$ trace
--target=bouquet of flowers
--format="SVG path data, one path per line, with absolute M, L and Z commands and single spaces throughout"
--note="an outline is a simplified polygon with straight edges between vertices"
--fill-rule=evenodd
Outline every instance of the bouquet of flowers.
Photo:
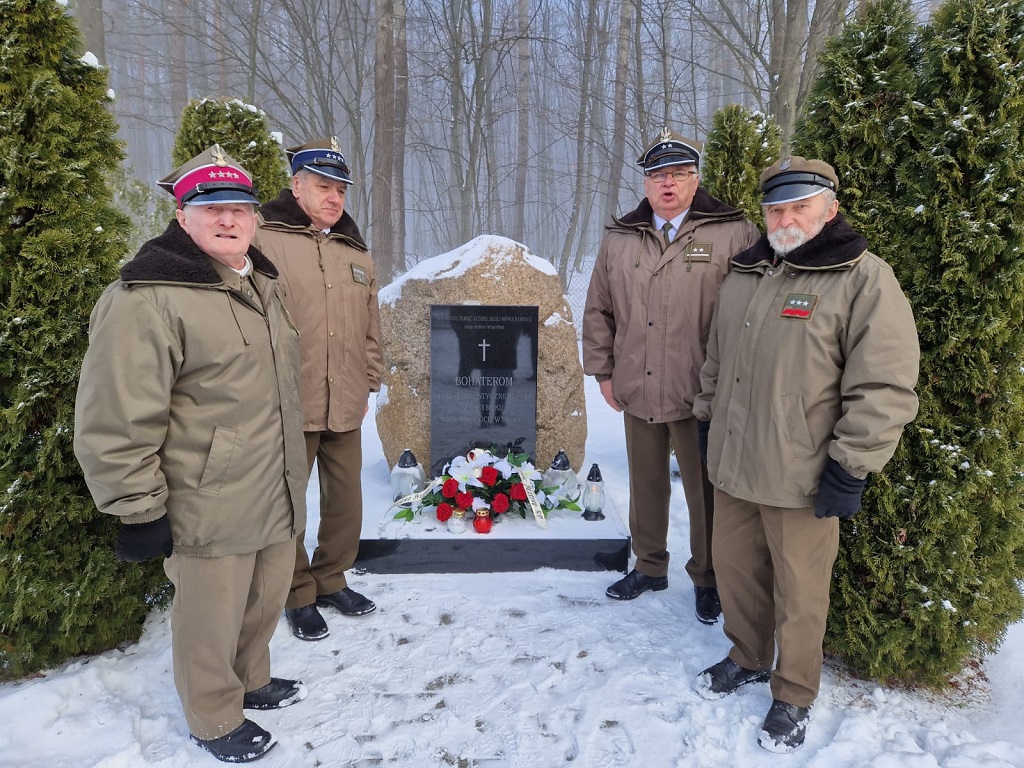
M 517 451 L 513 445 L 504 457 L 499 457 L 490 451 L 479 449 L 472 450 L 465 456 L 457 456 L 445 466 L 442 474 L 432 480 L 424 491 L 406 505 L 395 515 L 395 519 L 410 521 L 424 508 L 434 508 L 438 521 L 445 522 L 459 509 L 471 518 L 485 508 L 493 520 L 509 512 L 517 513 L 525 519 L 531 511 L 530 495 L 534 497 L 545 517 L 549 510 L 565 509 L 581 511 L 575 501 L 580 497 L 577 489 L 567 492 L 560 487 L 542 487 L 543 475 L 530 463 L 528 454 Z

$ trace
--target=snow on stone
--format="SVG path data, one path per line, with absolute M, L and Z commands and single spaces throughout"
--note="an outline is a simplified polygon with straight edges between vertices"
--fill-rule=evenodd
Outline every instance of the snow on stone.
M 485 260 L 494 260 L 495 255 L 499 265 L 512 259 L 516 252 L 520 253 L 530 266 L 546 274 L 552 275 L 558 273 L 550 262 L 532 254 L 526 246 L 504 237 L 492 235 L 482 235 L 447 253 L 421 261 L 394 281 L 380 290 L 379 301 L 393 306 L 401 294 L 404 283 L 408 280 L 425 280 L 430 281 L 441 278 L 451 278 L 463 275 L 471 268 Z
M 549 327 L 554 326 L 560 324 L 569 324 L 569 321 L 560 314 L 560 313 L 556 312 L 551 315 L 544 321 L 544 325 Z

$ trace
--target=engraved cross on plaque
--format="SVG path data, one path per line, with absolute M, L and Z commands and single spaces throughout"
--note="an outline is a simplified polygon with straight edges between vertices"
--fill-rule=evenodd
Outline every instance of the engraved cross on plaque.
M 492 346 L 487 343 L 486 339 L 483 339 L 481 343 L 478 345 L 482 350 L 482 361 L 486 363 L 486 351 L 487 347 Z

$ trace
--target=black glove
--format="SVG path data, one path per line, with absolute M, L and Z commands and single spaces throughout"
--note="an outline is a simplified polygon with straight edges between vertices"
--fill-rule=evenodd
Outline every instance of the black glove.
M 867 480 L 855 478 L 848 473 L 832 458 L 828 457 L 826 466 L 819 482 L 818 495 L 815 502 L 815 514 L 817 518 L 836 517 L 847 520 L 853 517 L 860 510 L 862 494 Z
M 169 557 L 173 550 L 172 534 L 169 519 L 165 515 L 150 522 L 139 524 L 121 524 L 119 529 L 115 546 L 115 555 L 119 560 L 127 562 L 142 562 L 159 557 Z
M 708 452 L 708 439 L 710 427 L 710 421 L 697 420 L 698 442 L 699 454 L 703 463 L 707 466 Z

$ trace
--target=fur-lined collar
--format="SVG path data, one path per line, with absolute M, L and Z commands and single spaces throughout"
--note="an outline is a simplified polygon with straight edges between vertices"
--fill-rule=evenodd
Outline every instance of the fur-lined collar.
M 702 188 L 698 186 L 686 218 L 688 220 L 712 219 L 729 220 L 743 218 L 743 213 L 737 209 L 713 197 Z M 653 210 L 649 201 L 646 196 L 633 211 L 615 219 L 607 228 L 625 227 L 634 229 L 643 226 L 652 226 Z
M 223 282 L 211 262 L 210 257 L 201 250 L 180 226 L 176 219 L 172 219 L 164 233 L 143 244 L 136 256 L 121 268 L 121 279 L 125 282 L 165 282 L 191 284 L 216 285 Z M 256 247 L 249 246 L 247 254 L 253 265 L 254 270 L 276 279 L 279 271 Z
M 783 258 L 786 263 L 794 267 L 804 269 L 823 269 L 843 267 L 857 260 L 869 248 L 866 239 L 852 229 L 840 213 L 826 224 L 818 235 L 789 253 Z M 758 242 L 732 259 L 733 265 L 739 268 L 748 268 L 776 262 L 777 257 L 768 240 L 767 235 L 762 235 Z
M 266 203 L 260 208 L 259 212 L 264 222 L 271 225 L 277 224 L 290 228 L 310 229 L 313 225 L 311 219 L 299 205 L 290 188 L 284 188 L 276 198 Z M 329 235 L 342 237 L 352 242 L 359 250 L 368 251 L 367 247 L 353 218 L 345 211 L 340 219 L 329 231 Z

